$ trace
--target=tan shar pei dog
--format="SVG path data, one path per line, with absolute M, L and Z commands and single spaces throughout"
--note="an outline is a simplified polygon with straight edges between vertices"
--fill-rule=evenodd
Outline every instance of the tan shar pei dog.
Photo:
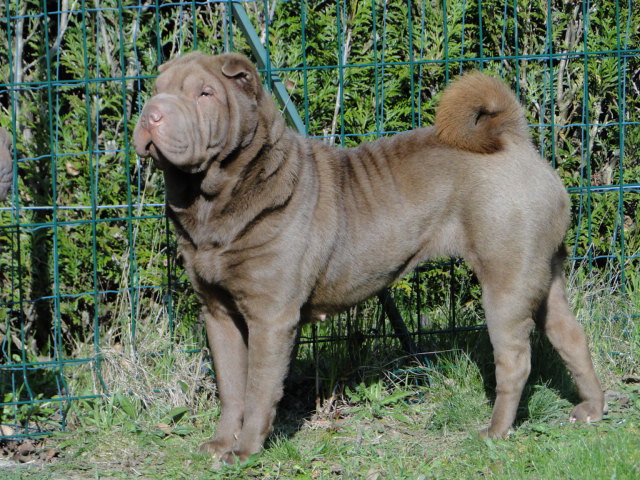
M 530 367 L 530 333 L 535 325 L 544 330 L 572 373 L 582 402 L 573 409 L 570 419 L 587 422 L 602 419 L 604 399 L 584 334 L 568 305 L 565 293 L 563 240 L 569 223 L 569 198 L 559 178 L 534 149 L 522 109 L 511 90 L 500 81 L 480 73 L 465 74 L 444 91 L 433 128 L 422 128 L 349 148 L 334 148 L 288 129 L 271 96 L 264 90 L 254 64 L 240 54 L 207 55 L 196 52 L 176 58 L 161 66 L 153 94 L 142 110 L 133 138 L 138 155 L 152 158 L 165 175 L 168 214 L 174 223 L 187 272 L 203 305 L 202 312 L 215 365 L 222 411 L 215 438 L 201 447 L 226 463 L 241 461 L 260 451 L 272 425 L 300 323 L 339 311 L 364 300 L 430 257 L 461 256 L 471 265 L 483 287 L 482 300 L 496 364 L 496 396 L 491 423 L 482 434 L 502 438 L 512 425 Z

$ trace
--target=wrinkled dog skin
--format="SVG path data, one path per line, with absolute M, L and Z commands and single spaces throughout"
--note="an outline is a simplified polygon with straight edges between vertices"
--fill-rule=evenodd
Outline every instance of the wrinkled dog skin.
M 5 129 L 0 128 L 0 201 L 4 201 L 7 197 L 11 187 L 13 170 L 12 141 L 11 137 Z
M 571 413 L 571 420 L 596 421 L 603 415 L 603 393 L 595 373 L 584 334 L 569 308 L 564 289 L 562 244 L 569 221 L 569 201 L 560 179 L 533 147 L 522 110 L 511 90 L 498 80 L 476 72 L 459 78 L 443 93 L 434 128 L 423 128 L 348 149 L 333 148 L 287 129 L 270 95 L 263 90 L 256 68 L 243 56 L 236 54 L 212 56 L 193 52 L 162 65 L 154 93 L 142 111 L 133 138 L 138 155 L 152 157 L 164 174 L 167 191 L 167 212 L 174 224 L 187 271 L 203 305 L 202 312 L 215 365 L 222 411 L 215 438 L 201 447 L 229 464 L 258 452 L 271 428 L 300 323 L 324 313 L 333 313 L 366 299 L 431 256 L 461 256 L 472 266 L 483 288 L 482 300 L 496 364 L 497 394 L 491 422 L 484 435 L 503 437 L 511 427 L 530 368 L 529 334 L 536 325 L 544 330 L 572 373 L 582 401 Z

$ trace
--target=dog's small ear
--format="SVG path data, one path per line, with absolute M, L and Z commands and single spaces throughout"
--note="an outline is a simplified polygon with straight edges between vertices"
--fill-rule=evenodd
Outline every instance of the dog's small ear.
M 158 72 L 161 73 L 169 68 L 175 61 L 175 59 L 171 59 L 158 66 Z
M 202 52 L 197 51 L 193 51 L 170 59 L 158 66 L 158 70 L 161 74 L 163 72 L 173 65 L 179 62 L 183 62 L 191 59 L 197 57 L 203 56 Z
M 157 67 L 160 74 L 161 73 L 167 70 L 171 67 L 182 62 L 184 62 L 194 58 L 202 56 L 203 54 L 197 51 L 194 51 L 174 57 L 166 61 Z
M 249 93 L 255 95 L 257 99 L 261 96 L 262 88 L 259 75 L 254 65 L 247 58 L 242 55 L 234 53 L 225 54 L 221 70 L 225 77 L 233 80 L 242 88 Z

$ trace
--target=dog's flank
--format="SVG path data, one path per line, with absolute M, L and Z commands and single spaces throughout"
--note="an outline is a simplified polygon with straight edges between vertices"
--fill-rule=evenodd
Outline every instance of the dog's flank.
M 536 324 L 543 329 L 572 372 L 582 401 L 572 412 L 571 419 L 596 421 L 602 417 L 603 395 L 593 368 L 584 334 L 569 308 L 564 291 L 562 245 L 569 221 L 569 198 L 555 171 L 539 156 L 531 142 L 523 111 L 513 92 L 498 80 L 479 73 L 466 74 L 444 91 L 433 128 L 422 128 L 343 150 L 306 138 L 287 128 L 271 96 L 262 90 L 258 72 L 247 59 L 235 53 L 215 56 L 192 53 L 167 62 L 157 80 L 155 94 L 144 107 L 133 137 L 138 154 L 151 157 L 164 172 L 167 191 L 167 208 L 175 227 L 185 268 L 203 304 L 202 313 L 214 361 L 222 411 L 215 439 L 201 447 L 229 464 L 259 451 L 272 425 L 300 323 L 346 308 L 379 292 L 381 288 L 432 256 L 460 255 L 472 266 L 483 288 L 482 300 L 496 365 L 496 398 L 491 422 L 485 435 L 503 437 L 512 425 L 530 366 L 529 333 Z

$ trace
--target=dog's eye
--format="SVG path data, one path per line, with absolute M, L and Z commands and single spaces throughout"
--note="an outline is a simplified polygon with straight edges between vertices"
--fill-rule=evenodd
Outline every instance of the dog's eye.
M 201 92 L 200 95 L 200 97 L 205 97 L 212 96 L 214 93 L 212 88 L 210 87 L 204 87 Z

